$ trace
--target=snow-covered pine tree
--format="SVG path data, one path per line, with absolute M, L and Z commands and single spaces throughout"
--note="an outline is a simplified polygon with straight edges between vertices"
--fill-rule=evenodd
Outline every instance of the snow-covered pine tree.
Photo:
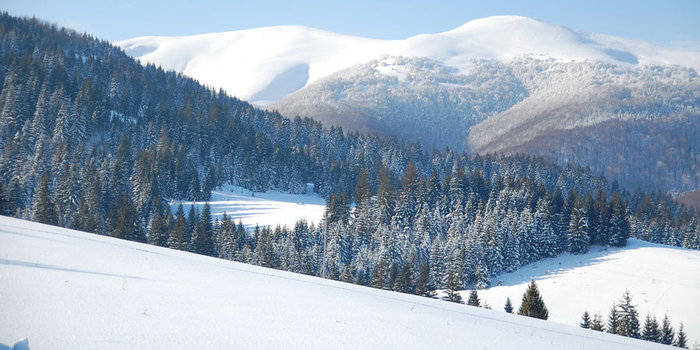
M 588 225 L 586 216 L 584 214 L 582 209 L 576 208 L 572 208 L 571 218 L 569 222 L 567 234 L 566 236 L 567 250 L 575 254 L 582 254 L 588 252 L 590 244 L 590 238 L 588 235 Z

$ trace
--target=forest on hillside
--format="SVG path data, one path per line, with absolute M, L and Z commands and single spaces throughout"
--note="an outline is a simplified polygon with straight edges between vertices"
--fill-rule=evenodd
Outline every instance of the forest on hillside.
M 588 169 L 572 165 L 563 167 L 533 156 L 471 156 L 449 150 L 427 152 L 418 144 L 324 127 L 309 118 L 287 119 L 203 86 L 189 78 L 149 65 L 143 66 L 107 42 L 32 19 L 17 19 L 6 14 L 0 15 L 0 189 L 0 210 L 3 214 L 71 228 L 272 267 L 424 295 L 437 288 L 455 291 L 470 286 L 487 287 L 491 276 L 561 252 L 584 253 L 591 244 L 624 245 L 628 236 L 700 250 L 700 215 L 659 192 L 629 192 Z M 294 228 L 259 228 L 250 233 L 229 219 L 214 223 L 206 206 L 200 211 L 170 213 L 168 202 L 181 199 L 207 201 L 213 189 L 227 182 L 257 191 L 276 189 L 299 194 L 312 182 L 316 191 L 328 199 L 327 220 L 316 226 L 300 221 Z

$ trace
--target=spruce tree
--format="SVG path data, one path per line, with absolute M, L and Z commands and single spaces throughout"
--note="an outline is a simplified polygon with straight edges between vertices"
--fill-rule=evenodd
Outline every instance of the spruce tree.
M 214 254 L 213 237 L 213 233 L 211 213 L 209 203 L 205 203 L 199 220 L 194 229 L 192 240 L 194 252 L 198 254 L 213 256 Z M 262 266 L 268 266 L 267 264 Z
M 507 297 L 504 307 L 504 310 L 508 313 L 512 313 L 513 311 L 513 307 L 511 301 L 509 297 Z
M 567 250 L 575 254 L 582 254 L 588 252 L 590 242 L 590 238 L 588 234 L 588 226 L 587 219 L 584 215 L 581 209 L 573 208 L 572 211 L 570 220 L 568 224 L 568 229 L 566 237 Z
M 430 268 L 428 262 L 424 261 L 421 265 L 418 277 L 416 281 L 415 294 L 422 296 L 431 297 L 433 293 L 430 287 Z
M 537 318 L 545 320 L 548 319 L 548 311 L 540 294 L 536 282 L 532 280 L 523 296 L 521 304 L 519 309 L 518 314 L 530 317 Z
M 188 243 L 185 239 L 186 221 L 182 204 L 179 204 L 176 215 L 175 222 L 173 226 L 169 232 L 168 242 L 168 246 L 173 249 L 183 250 L 187 250 Z
M 604 327 L 605 328 L 603 324 L 602 317 L 599 313 L 595 313 L 593 318 L 590 329 L 593 330 L 600 331 L 604 331 Z
M 11 213 L 9 202 L 6 197 L 4 187 L 2 183 L 2 181 L 0 181 L 0 215 L 10 215 Z
M 55 206 L 50 196 L 50 191 L 48 185 L 49 178 L 47 172 L 44 172 L 39 182 L 38 187 L 33 200 L 33 218 L 38 222 L 51 225 L 58 225 L 58 220 Z
M 479 307 L 481 307 L 481 303 L 476 290 L 472 290 L 470 293 L 467 303 L 467 305 Z
M 674 346 L 681 348 L 687 348 L 687 344 L 688 338 L 687 340 L 687 335 L 685 332 L 683 323 L 680 323 L 676 337 L 676 341 L 674 342 Z
M 167 246 L 168 234 L 166 224 L 166 220 L 160 212 L 159 210 L 155 210 L 151 217 L 149 221 L 149 232 L 150 230 L 149 242 L 150 244 L 160 246 Z
M 620 316 L 619 311 L 617 305 L 613 304 L 609 312 L 608 317 L 606 328 L 607 332 L 613 334 L 621 334 L 620 327 Z
M 625 291 L 619 305 L 620 315 L 620 332 L 618 334 L 634 338 L 640 338 L 639 329 L 639 319 L 637 310 L 635 305 L 632 305 L 632 300 L 629 291 Z
M 584 311 L 583 315 L 582 316 L 582 320 L 580 324 L 580 327 L 588 329 L 592 328 L 591 327 L 591 320 L 588 311 Z
M 404 293 L 412 293 L 414 289 L 413 283 L 412 272 L 412 263 L 409 258 L 402 266 L 394 283 L 393 290 Z
M 643 326 L 642 334 L 641 335 L 641 339 L 654 342 L 659 342 L 660 338 L 660 332 L 657 320 L 648 313 L 647 314 Z
M 660 331 L 660 335 L 659 339 L 661 344 L 671 345 L 673 342 L 675 336 L 675 332 L 672 326 L 667 314 L 666 314 L 663 319 Z

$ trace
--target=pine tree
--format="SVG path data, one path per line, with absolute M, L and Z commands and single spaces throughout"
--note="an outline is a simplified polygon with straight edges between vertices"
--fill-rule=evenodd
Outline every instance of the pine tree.
M 661 344 L 671 345 L 673 342 L 675 336 L 675 332 L 672 326 L 667 314 L 666 314 L 663 319 L 660 331 L 660 335 L 659 339 Z
M 676 337 L 676 342 L 675 340 L 674 346 L 681 348 L 687 348 L 687 344 L 688 338 L 687 340 L 687 335 L 685 332 L 683 323 L 680 323 Z
M 583 315 L 582 316 L 582 320 L 580 324 L 580 327 L 588 329 L 592 328 L 591 327 L 591 320 L 588 311 L 584 311 Z
M 213 239 L 213 233 L 211 211 L 208 201 L 204 206 L 198 222 L 197 222 L 193 232 L 192 240 L 194 252 L 198 254 L 213 256 L 214 254 Z
M 416 281 L 415 294 L 422 296 L 430 297 L 434 296 L 430 287 L 430 268 L 428 262 L 424 261 L 421 265 L 418 277 Z
M 404 263 L 399 272 L 396 280 L 394 283 L 393 290 L 404 293 L 413 293 L 414 288 L 413 284 L 412 273 L 412 261 L 409 259 Z
M 536 282 L 532 280 L 523 296 L 521 304 L 518 313 L 520 315 L 537 318 L 545 320 L 548 319 L 548 311 L 545 305 L 543 300 L 540 295 Z
M 467 305 L 479 307 L 481 307 L 481 303 L 476 290 L 472 290 L 470 293 L 467 303 Z
M 630 235 L 630 223 L 627 214 L 627 210 L 618 192 L 614 192 L 611 196 L 610 207 L 610 217 L 609 234 L 607 243 L 613 246 L 624 246 Z
M 640 338 L 639 329 L 639 320 L 638 313 L 636 309 L 636 306 L 632 305 L 632 300 L 629 291 L 625 291 L 619 305 L 620 315 L 619 333 L 618 334 L 634 338 Z
M 55 206 L 50 197 L 50 191 L 48 185 L 48 174 L 46 171 L 42 176 L 39 182 L 38 188 L 34 196 L 33 203 L 33 218 L 38 222 L 51 225 L 58 225 L 58 220 Z
M 119 197 L 119 200 L 116 206 L 116 216 L 114 219 L 114 228 L 110 235 L 113 237 L 129 240 L 135 239 L 136 233 L 136 223 L 135 218 L 136 214 L 131 201 L 127 194 L 125 193 Z
M 3 216 L 11 215 L 10 204 L 6 197 L 4 187 L 1 181 L 0 182 L 0 215 L 5 215 Z
M 149 221 L 149 230 L 150 232 L 149 243 L 154 245 L 163 246 L 167 246 L 168 234 L 166 224 L 166 220 L 160 212 L 160 210 L 155 210 Z
M 173 249 L 183 250 L 187 250 L 188 243 L 185 239 L 186 221 L 182 204 L 179 204 L 176 215 L 174 226 L 169 230 L 168 246 Z
M 509 297 L 507 297 L 504 308 L 505 312 L 510 313 L 514 312 L 513 311 L 513 307 L 511 301 Z
M 617 305 L 613 304 L 608 315 L 608 318 L 606 328 L 607 332 L 613 334 L 621 334 L 620 325 L 621 321 L 619 311 Z
M 593 318 L 590 329 L 592 330 L 599 331 L 604 331 L 604 327 L 602 319 L 602 317 L 599 313 L 595 313 Z
M 660 338 L 660 332 L 658 324 L 656 318 L 647 313 L 643 326 L 642 334 L 641 335 L 641 339 L 654 342 L 659 342 Z
M 588 227 L 587 218 L 579 208 L 573 208 L 568 226 L 568 231 L 566 236 L 567 250 L 575 254 L 582 254 L 588 252 L 590 242 L 590 238 L 588 234 Z

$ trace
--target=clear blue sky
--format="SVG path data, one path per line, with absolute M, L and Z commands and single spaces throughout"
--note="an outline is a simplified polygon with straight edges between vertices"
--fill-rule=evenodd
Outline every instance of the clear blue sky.
M 208 0 L 193 1 L 177 0 L 0 0 L 0 9 L 17 16 L 33 16 L 95 35 L 100 38 L 115 41 L 146 35 L 185 35 L 236 30 L 275 25 L 298 24 L 346 34 L 385 39 L 401 39 L 421 33 L 434 33 L 450 30 L 472 19 L 496 15 L 521 15 L 586 31 L 651 41 L 656 43 L 700 49 L 700 0 L 555 0 L 507 1 L 429 0 L 418 1 L 346 0 L 303 1 L 299 0 L 218 1 Z

